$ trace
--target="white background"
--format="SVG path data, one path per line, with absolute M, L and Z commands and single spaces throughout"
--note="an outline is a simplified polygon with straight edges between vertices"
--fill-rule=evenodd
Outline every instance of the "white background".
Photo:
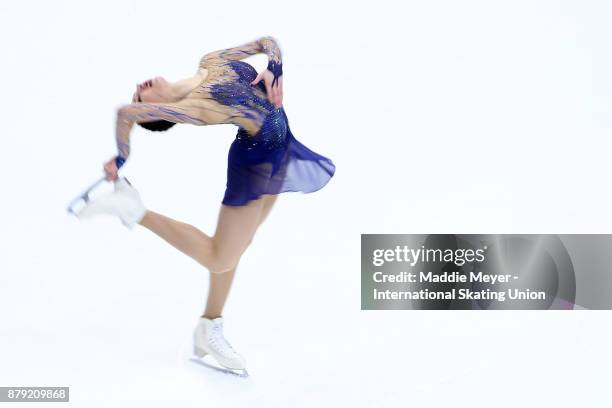
M 606 2 L 532 1 L 452 1 L 404 2 L 383 0 L 374 2 L 210 2 L 206 1 L 2 2 L 0 8 L 2 145 L 0 219 L 0 386 L 71 386 L 71 406 L 291 407 L 336 406 L 390 407 L 403 406 L 611 406 L 607 386 L 611 373 L 609 312 L 490 312 L 360 311 L 360 233 L 610 233 L 612 229 L 610 182 L 612 61 L 610 54 L 610 8 Z M 324 189 L 313 194 L 289 193 L 282 196 L 242 259 L 225 313 L 227 338 L 246 357 L 251 378 L 245 380 L 217 373 L 190 362 L 191 332 L 204 305 L 208 278 L 205 270 L 142 227 L 129 231 L 111 217 L 81 223 L 65 214 L 66 203 L 101 174 L 101 164 L 114 154 L 114 110 L 129 101 L 136 83 L 159 74 L 172 81 L 193 74 L 203 53 L 241 44 L 264 35 L 277 37 L 284 56 L 285 107 L 294 135 L 309 148 L 334 160 L 338 173 Z M 135 127 L 132 154 L 124 173 L 140 191 L 148 207 L 213 233 L 225 185 L 227 150 L 236 133 L 232 125 L 201 127 L 183 125 L 157 135 Z M 261 70 L 266 64 L 262 55 L 246 60 Z

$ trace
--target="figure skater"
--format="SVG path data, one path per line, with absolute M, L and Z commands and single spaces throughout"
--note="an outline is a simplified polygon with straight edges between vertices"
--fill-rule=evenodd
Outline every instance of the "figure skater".
M 87 204 L 77 215 L 81 219 L 108 213 L 117 217 L 130 229 L 138 224 L 148 229 L 208 269 L 210 276 L 209 292 L 204 313 L 199 317 L 194 333 L 194 354 L 200 358 L 209 353 L 223 367 L 233 370 L 245 370 L 246 360 L 235 351 L 223 335 L 223 310 L 240 258 L 251 242 L 258 228 L 267 217 L 279 194 L 285 192 L 314 192 L 324 187 L 335 173 L 335 165 L 331 160 L 309 149 L 298 141 L 291 132 L 286 114 L 282 106 L 283 84 L 281 51 L 274 38 L 267 36 L 246 44 L 205 54 L 200 60 L 197 72 L 191 77 L 171 83 L 160 76 L 138 84 L 131 103 L 120 107 L 117 112 L 116 135 L 118 155 L 103 165 L 106 179 L 114 182 L 114 190 Z M 124 178 L 118 177 L 118 171 L 128 159 L 130 152 L 129 133 L 135 123 L 151 131 L 164 131 L 178 123 L 198 125 L 231 124 L 238 126 L 237 133 L 229 149 L 226 187 L 214 236 L 209 236 L 193 226 L 173 219 L 145 208 L 136 189 Z M 241 60 L 258 53 L 265 53 L 268 58 L 267 68 L 258 74 L 252 66 Z M 177 160 L 168 156 L 167 161 Z

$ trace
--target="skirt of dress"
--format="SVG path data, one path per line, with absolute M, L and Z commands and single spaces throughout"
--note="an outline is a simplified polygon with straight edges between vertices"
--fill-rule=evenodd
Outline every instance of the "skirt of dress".
M 226 189 L 222 203 L 226 205 L 239 206 L 259 198 L 264 194 L 277 194 L 285 192 L 295 192 L 310 193 L 319 190 L 325 186 L 333 176 L 335 172 L 335 165 L 330 159 L 311 150 L 297 140 L 291 132 L 286 115 L 282 107 L 268 114 L 259 132 L 251 137 L 244 129 L 240 128 L 229 150 Z

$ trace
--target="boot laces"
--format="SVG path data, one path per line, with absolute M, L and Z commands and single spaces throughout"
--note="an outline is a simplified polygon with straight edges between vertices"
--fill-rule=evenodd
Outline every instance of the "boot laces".
M 233 354 L 237 354 L 236 352 L 225 338 L 222 331 L 223 327 L 222 324 L 217 324 L 212 327 L 212 332 L 210 336 L 210 342 L 217 350 L 222 351 L 228 352 Z

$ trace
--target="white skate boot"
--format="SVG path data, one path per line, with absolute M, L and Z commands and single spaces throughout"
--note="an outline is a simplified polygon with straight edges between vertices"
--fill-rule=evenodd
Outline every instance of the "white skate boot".
M 197 357 L 202 358 L 208 353 L 216 360 L 218 364 L 227 369 L 223 371 L 245 377 L 249 376 L 245 369 L 246 365 L 245 359 L 235 351 L 225 338 L 223 334 L 223 317 L 211 319 L 200 317 L 193 334 L 194 346 L 194 353 Z M 217 367 L 210 366 L 212 369 Z
M 139 194 L 125 178 L 120 178 L 115 181 L 113 192 L 105 194 L 90 202 L 75 215 L 80 219 L 87 219 L 100 214 L 105 214 L 117 216 L 125 226 L 131 229 L 142 219 L 146 212 Z

